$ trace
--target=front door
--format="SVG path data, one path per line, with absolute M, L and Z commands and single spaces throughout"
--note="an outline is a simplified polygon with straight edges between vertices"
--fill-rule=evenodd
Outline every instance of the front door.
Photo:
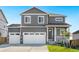
M 48 31 L 48 39 L 52 41 L 54 41 L 54 29 L 53 28 L 49 28 Z

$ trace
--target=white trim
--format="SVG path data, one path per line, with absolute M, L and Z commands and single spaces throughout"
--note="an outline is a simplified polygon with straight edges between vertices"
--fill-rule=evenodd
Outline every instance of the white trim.
M 21 28 L 19 27 L 7 27 L 10 28 Z
M 48 23 L 48 14 L 47 16 L 47 25 Z
M 63 22 L 63 18 L 61 17 L 57 17 L 56 16 L 55 21 L 58 21 Z M 57 20 L 57 19 L 61 19 L 62 20 Z
M 21 26 L 20 28 L 20 40 L 21 38 Z M 20 26 L 22 25 L 21 23 Z
M 69 25 L 48 25 L 44 26 L 25 26 L 13 27 L 7 27 L 10 28 L 15 28 L 26 27 L 46 27 L 44 28 L 49 27 L 69 27 Z
M 47 28 L 44 26 L 21 26 L 19 27 L 7 27 L 10 28 L 20 28 L 22 27 L 25 28 L 23 27 L 28 28 L 33 27 L 31 28 L 36 27 L 43 28 Z
M 53 34 L 54 36 L 53 32 L 54 32 L 52 27 L 52 40 L 53 38 Z
M 19 33 L 20 35 L 20 32 L 9 32 L 9 36 L 10 34 L 14 34 Z
M 46 25 L 46 27 L 69 27 L 69 25 Z
M 31 17 L 32 16 L 24 16 L 24 23 L 27 24 L 31 24 Z M 26 22 L 26 17 L 29 17 L 30 19 L 29 18 L 30 21 L 28 22 Z
M 54 41 L 56 41 L 56 27 L 54 27 Z
M 39 27 L 40 28 L 42 27 L 45 28 L 43 27 L 47 28 L 44 26 L 21 26 L 26 28 L 27 27 Z
M 38 13 L 29 13 L 25 14 L 21 14 L 24 15 L 46 15 L 48 14 Z
M 44 24 L 45 20 L 44 16 L 38 16 L 38 24 Z M 40 23 L 39 21 L 39 17 L 43 17 L 43 22 Z
M 47 28 L 47 43 L 48 41 L 48 26 Z

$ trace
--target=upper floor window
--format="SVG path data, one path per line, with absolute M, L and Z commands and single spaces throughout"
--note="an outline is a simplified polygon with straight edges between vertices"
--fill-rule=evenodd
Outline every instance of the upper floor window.
M 44 24 L 44 16 L 38 16 L 38 24 Z
M 62 17 L 57 17 L 59 18 L 55 18 L 55 21 L 61 21 L 62 23 L 63 19 Z
M 24 23 L 29 24 L 31 23 L 31 16 L 24 16 Z

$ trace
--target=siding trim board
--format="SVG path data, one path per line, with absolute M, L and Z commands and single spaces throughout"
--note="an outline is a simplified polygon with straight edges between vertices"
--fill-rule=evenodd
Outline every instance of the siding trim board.
M 27 15 L 46 15 L 48 14 L 36 13 L 30 13 L 26 14 L 21 14 L 25 16 L 25 15 L 29 16 Z
M 10 28 L 21 28 L 19 27 L 7 27 Z
M 27 28 L 28 27 L 28 28 L 30 27 L 34 28 L 32 27 L 41 27 L 39 28 L 43 27 L 44 29 L 45 26 L 20 26 L 23 27 Z
M 46 27 L 69 27 L 69 25 L 46 25 Z

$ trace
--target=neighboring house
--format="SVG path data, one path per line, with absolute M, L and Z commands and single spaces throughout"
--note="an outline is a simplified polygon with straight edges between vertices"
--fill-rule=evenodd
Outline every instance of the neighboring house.
M 3 13 L 1 9 L 0 10 L 0 37 L 7 37 L 8 28 L 7 27 L 7 23 L 8 25 L 7 19 L 6 19 L 4 14 Z
M 72 33 L 72 39 L 75 40 L 79 39 L 79 30 L 78 30 Z
M 40 9 L 34 7 L 22 13 L 21 14 L 21 24 L 12 24 L 8 26 L 9 36 L 9 44 L 44 44 L 49 43 L 50 45 L 51 42 L 55 42 L 59 40 L 63 39 L 62 33 L 63 31 L 67 31 L 67 29 L 68 29 L 70 25 L 65 22 L 65 18 L 66 16 L 59 14 L 49 14 L 45 12 L 40 10 Z

